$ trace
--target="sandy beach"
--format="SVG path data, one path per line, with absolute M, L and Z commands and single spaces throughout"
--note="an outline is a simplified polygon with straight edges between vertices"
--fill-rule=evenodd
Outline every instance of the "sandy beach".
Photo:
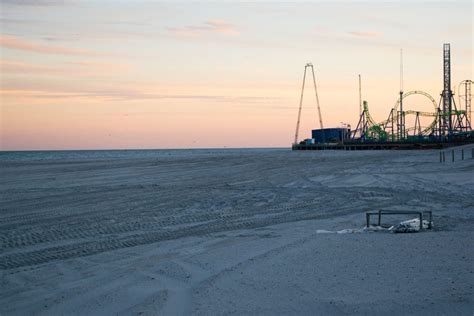
M 469 146 L 455 148 L 455 161 L 451 162 L 451 149 L 446 151 L 446 162 L 439 163 L 439 151 L 348 151 L 294 152 L 284 149 L 150 151 L 134 154 L 117 152 L 65 154 L 0 154 L 0 315 L 312 315 L 362 314 L 367 315 L 471 315 L 474 311 L 474 257 L 472 249 L 474 238 L 474 163 Z M 405 234 L 361 231 L 365 225 L 365 212 L 379 209 L 428 210 L 433 212 L 434 230 Z M 393 216 L 383 219 L 388 223 L 410 218 Z M 465 159 L 461 160 L 461 149 L 465 150 Z

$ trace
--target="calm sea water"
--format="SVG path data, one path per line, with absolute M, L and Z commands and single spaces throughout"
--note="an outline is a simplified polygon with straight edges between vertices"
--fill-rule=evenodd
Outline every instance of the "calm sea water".
M 147 158 L 171 156 L 210 155 L 231 154 L 233 153 L 238 154 L 257 152 L 280 151 L 288 151 L 288 148 L 250 148 L 248 149 L 161 149 L 153 150 L 149 149 L 141 150 L 78 150 L 56 151 L 0 151 L 0 161 L 27 160 L 51 160 L 62 159 L 67 160 L 76 159 L 80 160 L 89 159 L 133 158 Z

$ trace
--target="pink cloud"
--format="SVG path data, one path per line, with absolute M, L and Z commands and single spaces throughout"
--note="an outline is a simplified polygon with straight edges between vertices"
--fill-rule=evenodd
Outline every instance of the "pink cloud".
M 211 94 L 190 92 L 184 93 L 180 92 L 174 93 L 159 93 L 159 88 L 131 87 L 127 85 L 121 86 L 112 86 L 70 87 L 59 84 L 43 84 L 16 82 L 11 83 L 7 81 L 3 83 L 2 88 L 0 88 L 0 97 L 17 99 L 20 98 L 30 98 L 36 101 L 43 99 L 48 100 L 56 100 L 60 99 L 69 100 L 72 98 L 99 99 L 107 101 L 165 100 L 202 100 L 212 102 L 222 102 L 242 106 L 250 103 L 271 104 L 276 100 L 282 99 L 279 97 L 244 95 Z
M 51 6 L 64 5 L 76 2 L 77 1 L 67 0 L 2 0 L 4 4 L 10 5 L 27 6 Z
M 168 28 L 168 30 L 175 35 L 185 37 L 199 37 L 207 33 L 218 33 L 230 36 L 236 36 L 240 34 L 236 29 L 235 26 L 222 20 L 209 20 L 200 25 L 194 25 L 179 27 Z
M 315 27 L 313 30 L 315 34 L 322 35 L 331 35 L 335 33 L 333 30 L 323 27 Z
M 227 35 L 231 35 L 235 36 L 240 34 L 235 28 L 233 25 L 221 20 L 210 20 L 204 23 L 210 27 L 212 31 L 225 34 Z
M 382 36 L 382 33 L 376 32 L 367 32 L 355 31 L 346 32 L 352 36 L 363 37 L 370 37 L 368 38 L 378 37 Z
M 25 40 L 16 37 L 4 35 L 0 35 L 0 46 L 5 48 L 21 50 L 32 52 L 47 54 L 77 55 L 98 55 L 98 54 L 87 50 L 70 48 L 67 47 L 46 45 Z
M 19 61 L 11 60 L 0 60 L 0 68 L 3 73 L 24 74 L 34 74 L 32 73 L 39 74 L 51 73 L 53 74 L 64 73 L 64 71 L 60 69 L 56 68 L 39 65 L 35 65 Z
M 30 75 L 53 76 L 70 76 L 70 75 L 87 77 L 94 76 L 108 76 L 117 74 L 123 72 L 128 72 L 131 70 L 131 66 L 127 64 L 106 62 L 82 61 L 74 61 L 62 63 L 55 63 L 54 66 L 24 62 L 19 60 L 7 59 L 0 59 L 0 69 L 2 73 L 17 75 Z

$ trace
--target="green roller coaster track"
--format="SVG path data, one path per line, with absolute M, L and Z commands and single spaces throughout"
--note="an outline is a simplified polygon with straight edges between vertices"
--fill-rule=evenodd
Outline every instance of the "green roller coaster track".
M 421 95 L 426 97 L 430 100 L 434 107 L 434 112 L 426 112 L 410 110 L 404 111 L 402 115 L 414 115 L 424 117 L 434 117 L 433 121 L 426 127 L 414 126 L 405 129 L 406 137 L 412 132 L 418 130 L 422 132 L 415 136 L 426 136 L 433 133 L 438 123 L 439 118 L 442 117 L 454 115 L 465 115 L 467 111 L 461 110 L 456 110 L 446 113 L 439 113 L 437 104 L 433 97 L 424 91 L 416 90 L 407 92 L 402 95 L 402 100 L 411 95 Z M 400 100 L 397 101 L 392 109 L 388 119 L 377 124 L 370 114 L 367 102 L 364 102 L 363 107 L 365 118 L 367 122 L 367 131 L 365 137 L 372 140 L 385 141 L 390 137 L 394 138 L 394 134 L 393 127 L 398 120 Z M 388 126 L 392 126 L 391 134 L 386 130 L 391 128 Z

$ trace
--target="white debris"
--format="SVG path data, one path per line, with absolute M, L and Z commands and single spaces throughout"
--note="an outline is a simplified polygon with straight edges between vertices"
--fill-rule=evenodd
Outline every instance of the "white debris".
M 388 230 L 394 233 L 399 233 L 416 232 L 420 230 L 420 221 L 418 218 L 414 218 L 416 219 L 413 219 L 401 222 L 398 224 L 390 227 Z M 429 227 L 429 221 L 425 220 L 423 220 L 423 228 L 426 229 Z
M 361 229 L 344 229 L 342 230 L 337 231 L 321 230 L 316 230 L 316 233 L 319 234 L 339 234 L 356 233 L 360 233 L 364 231 Z
M 364 227 L 364 231 L 372 232 L 383 231 L 387 231 L 388 229 L 384 227 L 380 226 L 370 226 L 368 227 Z

